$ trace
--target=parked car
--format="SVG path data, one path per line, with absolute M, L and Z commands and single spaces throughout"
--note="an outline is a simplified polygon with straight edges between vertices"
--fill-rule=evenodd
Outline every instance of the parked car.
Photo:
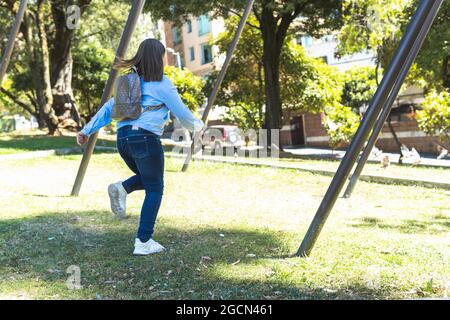
M 202 137 L 202 149 L 209 148 L 216 150 L 220 150 L 224 148 L 232 148 L 236 151 L 240 148 L 246 144 L 243 137 L 242 132 L 237 126 L 229 125 L 215 125 L 213 126 L 208 126 L 205 130 Z

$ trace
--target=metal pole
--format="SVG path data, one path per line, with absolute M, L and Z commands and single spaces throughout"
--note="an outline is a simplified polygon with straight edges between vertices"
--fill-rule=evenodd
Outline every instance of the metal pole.
M 328 217 L 362 148 L 380 113 L 381 109 L 385 103 L 394 85 L 403 64 L 402 62 L 406 59 L 415 41 L 428 14 L 435 5 L 440 5 L 444 0 L 422 0 L 413 16 L 409 25 L 383 78 L 355 135 L 318 209 L 297 253 L 298 256 L 305 256 L 309 255 Z
M 17 11 L 16 17 L 11 29 L 8 40 L 7 46 L 5 49 L 0 67 L 0 87 L 7 70 L 9 63 L 13 50 L 16 38 L 25 12 L 27 4 L 27 0 L 21 0 L 19 6 L 18 13 Z
M 134 0 L 122 35 L 117 49 L 115 63 L 118 58 L 122 58 L 125 56 L 127 49 L 141 12 L 145 3 L 145 0 Z M 71 194 L 73 196 L 78 196 L 91 156 L 94 150 L 98 134 L 98 133 L 90 135 L 82 158 Z M 112 68 L 102 96 L 100 106 L 104 105 L 108 100 L 112 94 L 114 83 L 118 75 L 118 70 Z
M 181 60 L 181 56 L 180 52 L 176 52 L 176 54 L 177 64 L 179 69 L 183 69 L 182 63 Z
M 367 143 L 355 169 L 351 177 L 343 196 L 345 198 L 349 198 L 353 191 L 359 178 L 364 166 L 367 161 L 370 154 L 390 113 L 393 104 L 411 67 L 432 25 L 435 15 L 434 11 L 439 11 L 439 5 L 437 4 L 433 8 L 426 20 L 418 37 L 416 40 L 412 49 L 406 60 L 404 61 L 402 69 L 393 89 L 388 99 L 383 107 L 383 110 L 378 118 L 372 133 Z
M 214 87 L 209 97 L 207 105 L 204 112 L 202 116 L 202 121 L 206 123 L 209 113 L 213 106 L 217 96 L 218 92 L 226 74 L 228 68 L 233 57 L 233 54 L 236 48 L 244 28 L 247 20 L 250 14 L 253 7 L 254 0 L 248 0 L 245 10 L 235 34 L 232 42 L 228 48 L 226 58 L 222 67 L 219 74 L 218 78 L 215 83 Z M 188 153 L 182 168 L 182 171 L 185 172 L 188 168 L 190 162 L 195 148 L 195 142 L 200 138 L 201 132 L 196 132 L 193 139 L 190 150 Z

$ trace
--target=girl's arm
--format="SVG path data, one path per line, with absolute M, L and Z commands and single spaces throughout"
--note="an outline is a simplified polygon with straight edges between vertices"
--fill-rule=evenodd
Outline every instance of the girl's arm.
M 197 132 L 203 130 L 204 124 L 202 120 L 196 118 L 193 114 L 182 101 L 178 93 L 176 88 L 169 79 L 166 79 L 167 83 L 164 92 L 164 102 L 170 111 L 175 115 L 182 125 L 184 127 L 190 131 L 194 131 Z
M 88 136 L 96 132 L 101 128 L 111 123 L 112 121 L 111 116 L 112 108 L 114 104 L 114 98 L 111 98 L 105 103 L 95 115 L 84 127 L 80 132 L 86 136 Z

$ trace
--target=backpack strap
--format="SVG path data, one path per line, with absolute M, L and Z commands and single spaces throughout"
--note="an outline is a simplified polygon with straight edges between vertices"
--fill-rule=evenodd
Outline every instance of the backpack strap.
M 142 113 L 146 112 L 147 111 L 154 110 L 158 110 L 165 106 L 165 104 L 163 103 L 160 104 L 155 106 L 149 106 L 143 107 L 143 109 Z

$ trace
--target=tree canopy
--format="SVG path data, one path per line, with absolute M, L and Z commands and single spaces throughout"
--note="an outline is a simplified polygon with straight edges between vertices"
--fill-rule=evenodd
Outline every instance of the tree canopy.
M 288 36 L 292 33 L 308 34 L 312 36 L 319 36 L 338 28 L 341 22 L 340 18 L 341 0 L 256 0 L 253 9 L 254 16 L 258 22 L 258 26 L 249 21 L 248 27 L 255 28 L 260 32 L 262 41 L 262 66 L 264 70 L 265 112 L 265 128 L 281 128 L 282 106 L 280 75 L 281 55 Z M 227 17 L 234 14 L 240 16 L 240 12 L 247 2 L 235 0 L 196 0 L 192 1 L 170 0 L 163 2 L 156 0 L 149 0 L 145 6 L 155 17 L 178 21 L 183 21 L 191 14 L 196 16 L 209 12 L 217 16 Z
M 265 80 L 262 60 L 263 52 L 263 45 L 259 28 L 245 28 L 241 40 L 236 49 L 233 61 L 229 68 L 216 104 L 228 106 L 225 119 L 234 122 L 245 128 L 260 128 L 264 120 L 263 116 L 265 100 Z M 280 75 L 282 107 L 282 111 L 305 111 L 316 112 L 323 111 L 326 106 L 335 105 L 340 99 L 342 88 L 339 73 L 320 59 L 310 57 L 300 45 L 296 45 L 291 37 L 284 44 L 281 56 Z M 240 20 L 236 17 L 230 17 L 225 23 L 226 29 L 214 43 L 218 46 L 221 53 L 225 53 L 233 38 L 233 32 Z M 252 15 L 248 21 L 253 25 L 258 27 L 259 21 Z M 209 79 L 210 87 L 216 78 L 218 70 Z

